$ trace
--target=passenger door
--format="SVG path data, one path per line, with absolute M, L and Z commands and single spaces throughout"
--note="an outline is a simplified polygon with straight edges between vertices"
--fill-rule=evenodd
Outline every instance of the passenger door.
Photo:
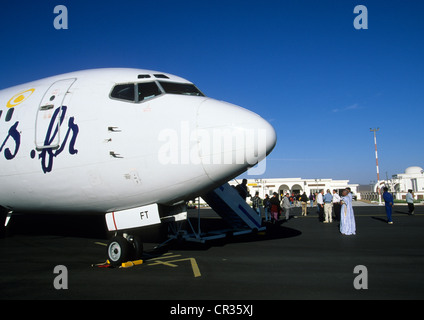
M 43 150 L 41 149 L 51 148 L 55 149 L 59 147 L 61 139 L 60 138 L 60 120 L 62 113 L 62 106 L 69 89 L 76 80 L 76 78 L 72 78 L 70 79 L 60 80 L 53 83 L 43 96 L 37 112 L 35 130 L 35 142 L 37 150 Z

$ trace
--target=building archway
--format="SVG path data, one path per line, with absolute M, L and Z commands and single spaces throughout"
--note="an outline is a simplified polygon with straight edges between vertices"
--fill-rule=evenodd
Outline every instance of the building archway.
M 279 187 L 279 191 L 278 192 L 280 196 L 286 194 L 288 191 L 290 194 L 290 187 L 288 185 L 284 184 Z
M 302 186 L 298 185 L 300 184 L 296 184 L 292 186 L 291 191 L 293 193 L 296 195 L 297 194 L 301 194 L 303 193 L 303 189 Z

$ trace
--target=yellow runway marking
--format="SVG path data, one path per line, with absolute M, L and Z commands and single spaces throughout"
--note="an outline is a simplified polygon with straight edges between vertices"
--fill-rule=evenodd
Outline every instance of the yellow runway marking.
M 197 263 L 196 259 L 191 257 L 189 258 L 185 258 L 170 260 L 163 260 L 165 259 L 178 258 L 183 255 L 170 253 L 166 253 L 159 257 L 149 259 L 146 261 L 144 261 L 148 266 L 152 266 L 163 265 L 175 268 L 179 266 L 175 262 L 190 261 L 193 272 L 195 278 L 201 276 L 200 270 Z M 136 265 L 142 264 L 143 260 L 137 261 L 131 261 L 124 263 L 123 267 L 130 267 Z M 107 246 L 107 244 L 100 242 L 94 242 L 95 244 L 103 246 Z
M 194 277 L 200 277 L 201 275 L 200 270 L 195 259 L 193 258 L 189 258 L 191 263 L 192 268 L 194 275 Z
M 168 253 L 165 257 L 165 255 L 161 257 L 150 259 L 148 260 L 154 262 L 152 263 L 147 264 L 147 266 L 164 265 L 175 268 L 179 266 L 178 265 L 174 263 L 179 262 L 186 261 L 190 261 L 194 277 L 200 277 L 201 275 L 196 259 L 191 257 L 189 258 L 185 258 L 179 259 L 162 261 L 165 259 L 181 257 L 181 255 L 173 255 L 172 253 Z
M 168 253 L 166 257 L 164 256 L 159 257 L 150 259 L 147 261 L 154 261 L 162 259 L 172 258 L 176 257 L 180 257 L 182 255 L 171 255 Z

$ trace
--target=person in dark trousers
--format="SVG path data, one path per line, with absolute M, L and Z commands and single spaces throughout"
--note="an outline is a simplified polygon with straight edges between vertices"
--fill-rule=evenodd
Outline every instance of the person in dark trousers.
M 318 194 L 316 198 L 317 204 L 318 213 L 319 221 L 322 222 L 324 221 L 324 200 L 323 198 L 324 192 L 323 188 Z
M 406 195 L 406 200 L 408 207 L 408 213 L 409 215 L 413 215 L 414 213 L 414 196 L 412 192 L 412 189 L 409 189 L 407 194 Z
M 388 221 L 388 224 L 393 224 L 392 215 L 392 209 L 394 201 L 393 198 L 392 194 L 388 192 L 388 188 L 387 187 L 383 187 L 383 198 L 385 202 L 385 208 Z
M 340 195 L 337 192 L 337 190 L 333 190 L 333 211 L 335 215 L 335 220 L 340 221 L 341 205 L 340 203 L 341 199 Z
M 302 216 L 307 216 L 307 207 L 308 197 L 305 192 L 301 195 L 300 200 L 301 200 L 302 212 Z
M 271 221 L 270 209 L 271 207 L 270 199 L 267 193 L 263 201 L 263 205 L 265 213 L 265 221 Z
M 256 211 L 260 218 L 261 216 L 261 206 L 263 205 L 262 200 L 259 196 L 259 192 L 257 191 L 255 194 L 255 196 L 251 198 L 252 202 L 252 206 L 255 211 Z

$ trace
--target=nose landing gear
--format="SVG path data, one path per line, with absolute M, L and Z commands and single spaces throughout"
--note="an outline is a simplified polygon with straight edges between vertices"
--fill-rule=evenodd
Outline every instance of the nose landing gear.
M 141 259 L 143 252 L 143 244 L 139 236 L 136 236 L 124 234 L 123 236 L 117 235 L 112 238 L 109 242 L 107 246 L 107 256 L 111 266 L 116 267 L 121 265 L 121 264 L 130 260 L 136 260 Z

